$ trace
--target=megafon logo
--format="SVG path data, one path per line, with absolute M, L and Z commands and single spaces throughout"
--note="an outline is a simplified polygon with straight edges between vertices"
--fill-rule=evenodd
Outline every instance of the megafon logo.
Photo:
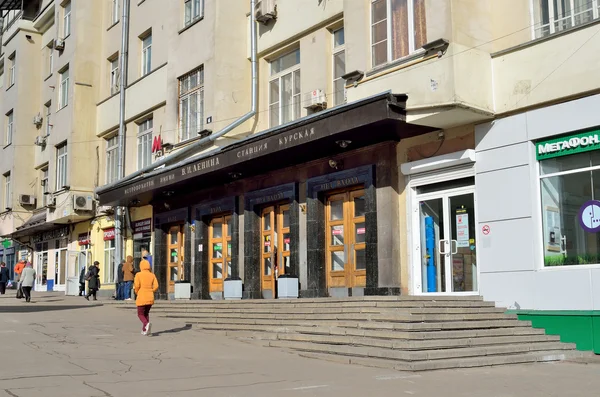
M 600 144 L 600 139 L 597 134 L 587 136 L 579 137 L 574 137 L 566 139 L 562 141 L 551 143 L 542 144 L 538 145 L 538 155 L 553 153 L 558 152 L 569 149 L 577 149 L 581 147 L 585 147 L 591 145 Z

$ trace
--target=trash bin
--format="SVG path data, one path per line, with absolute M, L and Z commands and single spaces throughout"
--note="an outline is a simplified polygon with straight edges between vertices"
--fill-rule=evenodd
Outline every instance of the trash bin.
M 299 290 L 298 289 L 298 285 L 299 280 L 297 276 L 284 274 L 277 278 L 277 285 L 278 299 L 297 299 Z
M 237 277 L 231 277 L 224 280 L 224 291 L 223 295 L 225 300 L 242 300 L 242 282 L 241 278 Z
M 183 281 L 175 282 L 174 298 L 177 300 L 187 300 L 191 299 L 191 285 L 190 281 L 186 280 L 181 280 Z

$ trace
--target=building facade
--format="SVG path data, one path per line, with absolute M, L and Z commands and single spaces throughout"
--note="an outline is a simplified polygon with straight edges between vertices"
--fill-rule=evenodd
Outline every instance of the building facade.
M 298 278 L 299 296 L 353 296 L 367 294 L 479 294 L 544 325 L 552 324 L 562 332 L 567 321 L 578 321 L 580 333 L 564 336 L 589 349 L 598 347 L 596 268 L 595 187 L 596 105 L 600 82 L 596 71 L 600 4 L 544 0 L 472 1 L 450 0 L 270 0 L 254 1 L 178 0 L 166 7 L 160 0 L 73 2 L 34 1 L 6 14 L 3 32 L 3 140 L 15 142 L 3 148 L 1 232 L 9 244 L 28 246 L 37 264 L 47 261 L 46 278 L 58 290 L 73 274 L 61 264 L 100 260 L 104 288 L 113 289 L 115 257 L 131 255 L 139 262 L 142 248 L 149 249 L 163 298 L 173 297 L 176 283 L 190 282 L 194 298 L 222 299 L 228 282 L 242 283 L 244 298 L 277 298 L 278 279 Z M 122 14 L 128 4 L 129 26 L 124 111 L 120 110 Z M 124 252 L 115 254 L 114 206 L 125 207 Z M 118 179 L 119 115 L 125 120 L 125 178 Z M 89 196 L 94 203 L 91 211 L 73 209 L 75 196 Z M 36 205 L 19 204 L 20 193 L 36 196 Z M 14 166 L 25 157 L 28 167 Z

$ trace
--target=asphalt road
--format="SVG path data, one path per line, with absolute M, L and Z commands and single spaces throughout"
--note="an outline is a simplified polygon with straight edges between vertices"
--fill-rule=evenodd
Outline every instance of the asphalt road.
M 108 306 L 96 306 L 80 298 L 65 297 L 57 294 L 35 295 L 31 304 L 15 300 L 13 293 L 0 299 L 0 396 L 62 396 L 74 397 L 83 396 L 242 396 L 246 397 L 293 396 L 385 396 L 502 397 L 573 396 L 600 396 L 600 360 L 592 359 L 589 364 L 575 363 L 541 364 L 419 373 L 407 373 L 321 361 L 300 357 L 292 353 L 197 331 L 186 324 L 153 317 L 153 337 L 140 336 L 140 322 L 132 311 L 124 311 Z

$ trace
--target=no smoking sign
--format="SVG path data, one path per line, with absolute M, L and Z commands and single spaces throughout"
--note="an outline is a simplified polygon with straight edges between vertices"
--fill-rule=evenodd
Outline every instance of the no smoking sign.
M 489 235 L 491 230 L 489 226 L 490 225 L 484 225 L 482 228 L 482 233 L 485 235 Z

